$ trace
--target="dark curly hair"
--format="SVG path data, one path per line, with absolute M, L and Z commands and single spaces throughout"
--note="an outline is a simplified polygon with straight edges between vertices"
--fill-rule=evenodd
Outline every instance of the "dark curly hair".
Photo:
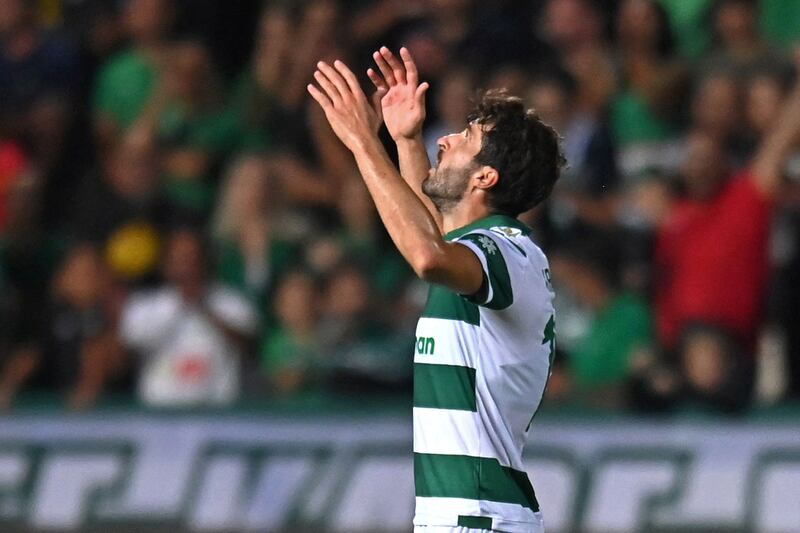
M 488 192 L 491 211 L 515 217 L 539 204 L 549 196 L 565 162 L 559 143 L 559 137 L 553 128 L 543 122 L 533 110 L 527 110 L 521 98 L 511 96 L 504 90 L 489 90 L 481 95 L 480 100 L 467 120 L 479 124 L 483 131 L 482 147 L 475 159 L 480 164 L 492 167 L 499 173 L 498 183 Z

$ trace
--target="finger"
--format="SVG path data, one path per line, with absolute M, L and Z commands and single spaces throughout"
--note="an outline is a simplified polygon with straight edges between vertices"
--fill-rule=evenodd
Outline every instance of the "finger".
M 307 90 L 311 95 L 319 104 L 323 110 L 326 110 L 333 105 L 332 104 L 331 100 L 316 87 L 312 84 L 307 84 Z
M 373 58 L 381 73 L 386 83 L 390 87 L 396 85 L 397 81 L 391 68 L 384 58 L 380 52 L 377 51 L 373 53 Z
M 352 94 L 347 83 L 341 75 L 333 68 L 325 62 L 320 61 L 317 65 L 320 72 L 321 71 L 330 82 L 334 84 L 342 98 L 343 99 Z
M 395 78 L 400 83 L 406 83 L 406 76 L 405 69 L 402 64 L 387 47 L 381 47 L 380 52 L 383 57 L 391 68 Z
M 354 96 L 364 96 L 363 91 L 355 75 L 344 62 L 337 60 L 334 63 L 334 67 L 339 74 L 344 78 L 351 92 Z
M 373 109 L 378 117 L 378 119 L 382 121 L 383 118 L 381 101 L 383 97 L 386 93 L 386 89 L 379 89 L 374 92 L 371 97 L 371 102 Z
M 415 98 L 418 102 L 424 106 L 424 102 L 425 94 L 430 86 L 429 86 L 428 82 L 424 82 L 415 90 Z
M 378 90 L 388 90 L 388 86 L 385 82 L 383 78 L 379 75 L 370 67 L 367 71 L 367 76 L 372 82 Z
M 338 89 L 323 73 L 318 70 L 313 73 L 315 79 L 331 102 L 334 106 L 338 106 L 342 103 L 342 98 Z
M 406 73 L 408 83 L 415 86 L 418 82 L 418 72 L 417 67 L 410 53 L 407 48 L 401 46 L 400 51 L 400 55 L 404 65 Z

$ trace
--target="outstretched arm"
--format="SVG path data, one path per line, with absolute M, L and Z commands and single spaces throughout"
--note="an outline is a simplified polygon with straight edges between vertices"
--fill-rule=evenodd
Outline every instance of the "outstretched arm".
M 783 107 L 780 117 L 771 131 L 766 134 L 754 158 L 752 166 L 753 176 L 759 189 L 767 196 L 774 196 L 777 192 L 781 182 L 786 158 L 792 148 L 796 143 L 800 134 L 800 79 L 795 84 Z M 800 74 L 800 49 L 795 52 L 796 71 Z
M 417 67 L 407 48 L 400 48 L 401 63 L 388 48 L 384 47 L 372 54 L 380 73 L 368 68 L 367 73 L 379 92 L 384 93 L 380 101 L 384 121 L 390 134 L 397 145 L 401 175 L 428 210 L 441 231 L 442 227 L 441 215 L 430 200 L 422 191 L 421 184 L 428 175 L 431 167 L 422 136 L 422 128 L 426 114 L 425 105 L 425 95 L 429 86 L 426 82 L 419 84 Z
M 393 241 L 420 278 L 430 282 L 441 284 L 461 294 L 476 294 L 481 287 L 483 280 L 483 270 L 478 258 L 465 246 L 444 241 L 438 226 L 420 199 L 401 178 L 376 134 L 380 120 L 361 89 L 355 76 L 345 64 L 337 60 L 333 67 L 321 61 L 314 76 L 320 88 L 309 84 L 308 89 L 313 98 L 320 104 L 334 132 L 354 155 L 358 167 L 377 208 L 379 214 Z

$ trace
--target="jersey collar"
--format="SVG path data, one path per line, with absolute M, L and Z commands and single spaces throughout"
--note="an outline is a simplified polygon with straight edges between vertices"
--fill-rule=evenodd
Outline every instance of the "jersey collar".
M 516 218 L 500 214 L 495 214 L 474 221 L 462 227 L 453 230 L 444 235 L 444 240 L 451 240 L 462 236 L 476 229 L 489 229 L 495 227 L 510 227 L 518 229 L 525 235 L 531 234 L 532 229 Z

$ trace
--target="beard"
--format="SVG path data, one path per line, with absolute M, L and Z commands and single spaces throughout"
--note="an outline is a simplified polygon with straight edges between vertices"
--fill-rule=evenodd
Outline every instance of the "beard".
M 421 185 L 422 192 L 429 197 L 431 201 L 440 213 L 444 213 L 450 210 L 461 201 L 466 192 L 469 179 L 472 168 L 448 169 L 442 169 L 437 166 L 429 176 L 424 179 Z

